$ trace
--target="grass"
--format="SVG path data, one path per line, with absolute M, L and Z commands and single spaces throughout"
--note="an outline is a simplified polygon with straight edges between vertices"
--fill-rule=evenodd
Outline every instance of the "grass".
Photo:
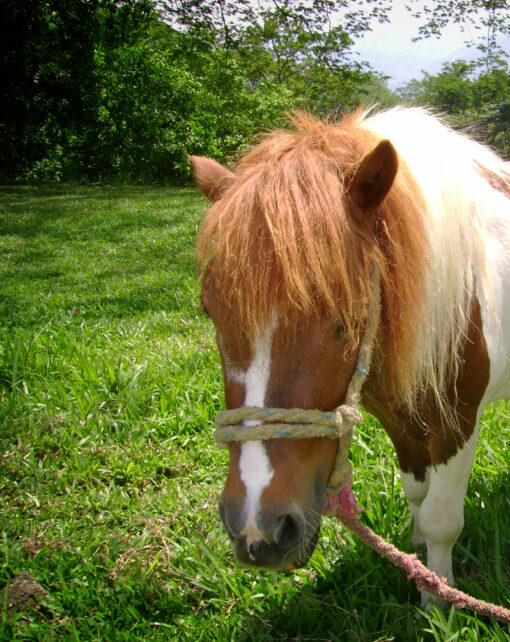
M 227 456 L 213 445 L 211 419 L 223 404 L 221 375 L 212 326 L 199 311 L 192 245 L 206 204 L 193 189 L 80 187 L 0 187 L 0 590 L 23 570 L 31 574 L 46 592 L 46 599 L 32 607 L 10 608 L 7 590 L 0 592 L 0 639 L 47 640 L 510 640 L 507 626 L 454 609 L 430 614 L 421 612 L 417 590 L 405 577 L 330 519 L 325 520 L 318 547 L 306 569 L 295 572 L 246 571 L 236 567 L 215 507 L 227 469 Z M 485 411 L 482 437 L 466 503 L 466 527 L 455 549 L 454 564 L 460 587 L 481 598 L 509 606 L 510 523 L 508 519 L 510 478 L 506 448 L 510 435 L 508 404 L 500 402 Z M 373 420 L 366 420 L 352 449 L 356 492 L 361 505 L 369 507 L 362 518 L 398 546 L 411 551 L 409 519 L 389 438 Z

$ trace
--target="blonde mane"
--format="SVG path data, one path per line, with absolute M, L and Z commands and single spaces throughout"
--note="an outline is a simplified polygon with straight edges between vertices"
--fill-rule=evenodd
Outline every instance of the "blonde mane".
M 393 391 L 411 411 L 415 410 L 420 392 L 431 391 L 441 407 L 445 406 L 446 386 L 459 367 L 459 353 L 470 314 L 471 301 L 477 284 L 484 288 L 487 281 L 484 194 L 494 189 L 482 174 L 487 173 L 510 188 L 510 176 L 501 161 L 488 150 L 449 130 L 433 117 L 418 109 L 395 109 L 370 117 L 358 111 L 335 126 L 298 113 L 292 120 L 294 130 L 273 132 L 242 158 L 237 168 L 237 180 L 209 211 L 198 237 L 198 260 L 208 286 L 216 289 L 229 307 L 235 328 L 252 336 L 263 329 L 274 309 L 290 332 L 302 315 L 326 315 L 338 320 L 353 338 L 357 323 L 365 320 L 370 292 L 370 269 L 379 270 L 383 295 L 383 316 L 378 344 Z M 377 223 L 351 206 L 348 186 L 360 162 L 384 137 L 390 139 L 399 154 L 399 169 L 394 184 L 378 212 Z

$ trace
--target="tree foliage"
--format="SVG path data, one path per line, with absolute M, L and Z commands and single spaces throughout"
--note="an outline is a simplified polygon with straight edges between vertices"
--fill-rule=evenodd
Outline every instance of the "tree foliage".
M 62 163 L 72 161 L 73 152 L 81 143 L 88 129 L 94 126 L 100 101 L 97 83 L 96 55 L 111 55 L 119 47 L 135 43 L 153 18 L 153 6 L 149 0 L 50 0 L 46 2 L 6 0 L 2 16 L 0 37 L 3 98 L 0 104 L 0 172 L 7 177 L 30 176 L 31 172 L 53 174 L 57 179 L 63 167 Z
M 231 2 L 224 0 L 160 0 L 162 15 L 177 29 L 184 29 L 189 34 L 228 52 L 231 60 L 244 70 L 251 90 L 262 90 L 267 86 L 287 88 L 296 103 L 320 113 L 325 113 L 350 104 L 360 88 L 374 77 L 367 65 L 354 60 L 351 55 L 354 39 L 370 29 L 373 23 L 387 20 L 390 4 L 384 0 L 367 0 L 354 4 L 345 0 L 311 0 L 307 1 L 283 0 L 260 0 L 257 4 L 246 0 Z
M 144 181 L 180 180 L 188 173 L 187 154 L 202 153 L 222 158 L 238 150 L 256 131 L 275 125 L 283 112 L 297 105 L 323 112 L 356 103 L 364 85 L 374 74 L 348 59 L 353 35 L 368 28 L 370 15 L 384 20 L 384 0 L 367 0 L 370 7 L 349 12 L 347 1 L 329 0 L 262 2 L 256 6 L 247 0 L 180 0 L 155 5 L 153 0 L 49 0 L 45 2 L 6 0 L 2 30 L 2 65 L 4 97 L 0 113 L 0 173 L 4 179 L 56 179 Z M 332 13 L 344 10 L 342 26 L 333 26 Z
M 399 94 L 408 101 L 434 107 L 448 118 L 452 125 L 470 133 L 476 138 L 492 146 L 504 157 L 510 158 L 510 70 L 508 66 L 508 53 L 500 44 L 502 37 L 510 38 L 510 0 L 438 0 L 432 3 L 411 0 L 410 8 L 422 22 L 419 32 L 421 38 L 440 36 L 446 27 L 453 23 L 460 25 L 464 31 L 468 26 L 477 36 L 466 41 L 467 45 L 478 50 L 479 57 L 469 62 L 460 60 L 444 64 L 441 71 L 434 75 L 426 73 L 421 81 L 414 80 L 399 90 Z
M 0 36 L 0 55 L 3 95 L 0 105 L 0 179 L 5 180 L 58 180 L 146 182 L 183 181 L 188 175 L 187 155 L 194 152 L 226 160 L 249 142 L 255 132 L 276 126 L 284 112 L 296 107 L 309 109 L 320 115 L 344 111 L 367 101 L 391 106 L 397 99 L 378 75 L 352 55 L 354 40 L 388 18 L 391 0 L 259 0 L 103 0 L 4 0 Z M 508 16 L 501 13 L 507 3 L 502 0 L 474 0 L 458 3 L 443 0 L 423 9 L 423 36 L 435 35 L 451 20 L 474 21 L 482 4 L 487 10 L 479 23 L 486 37 L 486 66 L 482 74 L 463 63 L 455 63 L 436 78 L 430 76 L 405 90 L 417 99 L 440 107 L 462 121 L 471 116 L 483 124 L 482 130 L 492 143 L 506 149 L 508 114 L 507 69 L 491 38 L 500 32 L 508 33 Z

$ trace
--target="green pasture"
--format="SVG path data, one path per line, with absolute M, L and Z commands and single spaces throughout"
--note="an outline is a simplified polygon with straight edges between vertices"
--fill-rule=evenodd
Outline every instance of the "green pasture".
M 200 311 L 194 274 L 194 241 L 206 204 L 193 188 L 63 187 L 0 187 L 0 638 L 26 640 L 369 640 L 510 640 L 509 627 L 455 609 L 427 614 L 420 611 L 418 591 L 405 575 L 358 542 L 333 519 L 325 519 L 317 551 L 303 571 L 277 573 L 236 568 L 216 507 L 227 467 L 227 456 L 213 445 L 212 417 L 223 404 L 221 373 L 211 324 Z M 466 527 L 455 550 L 454 565 L 460 587 L 483 599 L 510 606 L 510 471 L 506 443 L 510 443 L 509 406 L 500 402 L 484 414 L 481 442 L 466 504 Z M 410 551 L 410 522 L 391 444 L 380 427 L 369 418 L 358 431 L 352 451 L 355 487 L 359 503 L 367 508 L 361 519 L 398 546 Z M 45 594 L 39 600 L 11 599 L 8 586 L 20 572 L 27 572 Z

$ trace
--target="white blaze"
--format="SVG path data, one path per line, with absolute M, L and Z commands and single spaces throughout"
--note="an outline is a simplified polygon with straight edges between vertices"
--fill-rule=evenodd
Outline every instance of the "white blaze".
M 240 476 L 246 488 L 245 512 L 247 516 L 245 525 L 240 534 L 245 535 L 248 548 L 252 543 L 263 538 L 261 533 L 257 526 L 256 521 L 261 494 L 270 482 L 274 474 L 264 445 L 261 440 L 242 442 L 239 462 Z M 272 339 L 276 325 L 276 318 L 273 314 L 273 318 L 263 334 L 256 338 L 254 343 L 253 358 L 246 372 L 232 371 L 229 376 L 245 385 L 245 394 L 244 405 L 263 407 L 270 373 Z M 254 425 L 258 422 L 250 422 Z

